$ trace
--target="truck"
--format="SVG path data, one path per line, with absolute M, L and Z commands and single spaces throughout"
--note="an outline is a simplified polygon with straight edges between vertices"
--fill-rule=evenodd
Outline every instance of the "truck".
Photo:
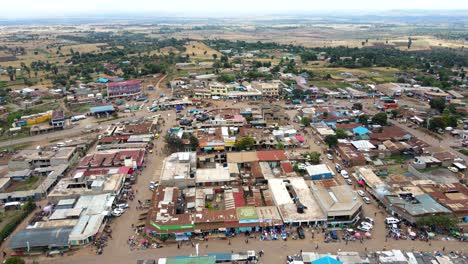
M 77 116 L 72 116 L 71 118 L 71 122 L 76 122 L 87 118 L 86 117 L 85 115 L 75 115 Z

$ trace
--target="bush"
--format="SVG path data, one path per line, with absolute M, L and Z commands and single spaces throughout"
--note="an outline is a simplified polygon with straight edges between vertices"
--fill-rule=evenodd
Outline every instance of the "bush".
M 8 264 L 25 264 L 25 261 L 21 258 L 17 256 L 12 256 L 14 257 L 10 257 L 3 263 Z
M 33 201 L 28 201 L 23 207 L 21 213 L 12 218 L 10 222 L 5 225 L 1 231 L 0 229 L 0 240 L 1 238 L 0 244 L 0 246 L 3 242 L 16 228 L 36 207 L 35 203 L 31 202 Z

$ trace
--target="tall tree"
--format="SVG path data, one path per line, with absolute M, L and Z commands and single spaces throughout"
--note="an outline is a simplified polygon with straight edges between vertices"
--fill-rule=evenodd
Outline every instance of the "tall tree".
M 236 140 L 235 145 L 235 146 L 238 150 L 242 150 L 249 149 L 255 144 L 255 139 L 251 137 L 246 136 Z
M 325 143 L 331 148 L 337 145 L 338 143 L 338 139 L 336 135 L 327 135 L 324 139 Z
M 381 125 L 382 126 L 388 125 L 387 124 L 387 114 L 383 112 L 379 113 L 378 113 L 372 117 L 372 123 Z

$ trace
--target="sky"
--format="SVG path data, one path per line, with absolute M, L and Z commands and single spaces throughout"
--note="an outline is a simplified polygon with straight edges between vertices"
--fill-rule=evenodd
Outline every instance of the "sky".
M 148 12 L 176 14 L 199 15 L 211 14 L 220 16 L 225 15 L 243 13 L 273 13 L 297 11 L 322 11 L 345 10 L 371 10 L 414 9 L 437 10 L 468 9 L 468 0 L 368 0 L 254 0 L 13 0 L 0 0 L 0 18 L 14 19 L 19 18 L 56 17 L 63 17 L 69 15 L 124 13 L 135 13 Z

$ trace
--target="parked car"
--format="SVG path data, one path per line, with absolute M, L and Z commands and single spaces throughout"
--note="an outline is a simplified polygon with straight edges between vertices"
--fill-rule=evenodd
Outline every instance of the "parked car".
M 347 179 L 345 180 L 347 184 L 352 185 L 353 183 L 351 179 Z
M 329 160 L 333 160 L 333 156 L 330 154 L 326 154 L 326 156 Z
M 357 229 L 364 232 L 368 232 L 372 229 L 367 226 L 363 226 L 361 225 L 356 228 Z
M 367 204 L 370 204 L 371 202 L 370 198 L 369 198 L 365 196 L 362 197 L 363 201 Z
M 345 170 L 341 170 L 341 172 L 340 172 L 343 177 L 343 178 L 348 179 L 349 177 L 348 172 Z
M 401 221 L 399 219 L 392 217 L 389 217 L 385 218 L 385 223 L 388 224 L 397 224 Z
M 335 240 L 339 239 L 338 238 L 337 232 L 334 230 L 333 229 L 330 233 L 330 237 Z
M 302 227 L 297 227 L 297 233 L 299 238 L 301 239 L 305 239 L 305 235 L 304 231 Z
M 448 170 L 449 170 L 454 173 L 458 173 L 459 170 L 455 167 L 451 167 L 453 166 L 449 167 L 448 166 Z
M 342 168 L 339 164 L 336 164 L 335 167 L 336 170 L 339 174 L 341 172 Z
M 365 217 L 364 220 L 364 221 L 373 225 L 375 224 L 373 223 L 375 223 L 373 218 L 369 217 Z
M 126 209 L 130 207 L 129 206 L 127 203 L 119 203 L 121 204 L 116 204 L 116 208 L 122 209 Z
M 360 195 L 361 197 L 365 196 L 365 192 L 361 190 L 359 190 L 357 191 L 358 195 Z
M 363 221 L 363 223 L 362 221 L 360 225 L 362 226 L 366 226 L 370 228 L 371 229 L 373 229 L 373 225 L 367 222 Z
M 111 212 L 112 215 L 117 217 L 122 215 L 125 211 L 124 209 L 116 208 Z

